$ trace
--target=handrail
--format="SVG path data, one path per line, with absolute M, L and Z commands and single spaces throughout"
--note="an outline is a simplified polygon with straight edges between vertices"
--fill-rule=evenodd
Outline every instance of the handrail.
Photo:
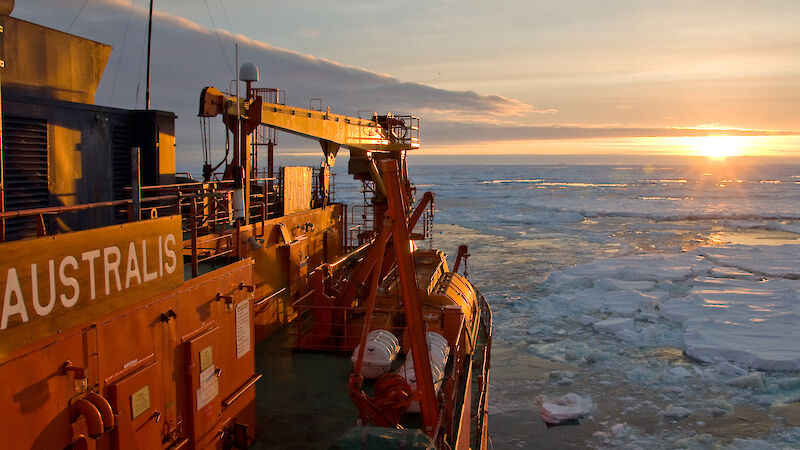
M 254 374 L 241 386 L 229 397 L 222 402 L 223 409 L 229 406 L 256 383 L 262 376 L 262 374 Z
M 464 316 L 462 315 L 457 336 L 455 342 L 455 348 L 450 352 L 453 356 L 452 371 L 450 375 L 450 383 L 452 387 L 451 400 L 450 417 L 447 418 L 449 423 L 447 427 L 452 435 L 456 436 L 461 432 L 454 429 L 456 423 L 460 425 L 460 421 L 455 421 L 455 414 L 456 410 L 455 405 L 456 394 L 458 390 L 458 383 L 461 377 L 462 362 L 460 357 L 461 353 L 461 343 L 462 337 L 466 328 L 466 321 Z M 443 415 L 446 405 L 442 404 L 440 414 Z M 469 405 L 462 405 L 462 409 L 467 406 Z
M 126 205 L 131 203 L 132 199 L 125 199 L 123 200 L 118 200 L 98 202 L 74 205 L 69 205 L 50 207 L 46 207 L 23 210 L 8 211 L 0 213 L 0 219 L 4 219 L 34 216 L 45 214 L 59 214 L 69 212 L 92 209 L 103 207 Z M 140 199 L 143 202 L 147 201 L 174 200 L 180 196 L 170 195 L 165 196 L 149 197 Z
M 488 392 L 491 351 L 493 327 L 493 317 L 492 312 L 484 296 L 478 291 L 480 301 L 481 315 L 481 321 L 486 331 L 487 337 L 487 341 L 484 347 L 483 364 L 480 383 L 482 383 L 480 395 L 477 407 L 477 432 L 483 434 L 486 419 L 488 415 L 488 407 L 486 397 Z
M 180 215 L 184 237 L 188 238 L 183 250 L 191 256 L 192 277 L 200 274 L 198 263 L 231 254 L 235 251 L 239 254 L 238 246 L 225 241 L 231 239 L 230 234 L 209 240 L 208 235 L 223 234 L 232 221 L 230 207 L 233 180 L 223 180 L 204 182 L 193 180 L 189 182 L 142 186 L 137 191 L 149 194 L 140 198 L 137 205 L 132 198 L 8 211 L 0 211 L 0 243 L 6 242 L 5 225 L 8 220 L 26 220 L 36 225 L 36 236 L 45 236 L 58 230 L 48 230 L 47 219 L 63 214 L 72 214 L 82 211 L 109 208 L 124 213 L 127 208 L 129 222 L 157 216 Z M 253 224 L 260 222 L 263 231 L 267 220 L 283 215 L 279 207 L 282 197 L 280 177 L 268 177 L 261 174 L 252 179 L 253 190 L 250 196 L 250 211 Z M 324 207 L 333 202 L 333 176 L 330 175 L 329 191 L 318 191 L 323 185 L 312 183 L 312 196 L 321 200 L 319 206 Z M 318 182 L 318 174 L 312 166 L 312 182 Z M 213 242 L 218 244 L 212 248 L 198 248 Z M 115 214 L 115 223 L 126 221 Z M 132 193 L 132 187 L 123 187 L 124 192 Z M 103 226 L 102 222 L 88 228 Z
M 288 289 L 285 287 L 264 298 L 258 301 L 253 303 L 253 307 L 256 308 L 266 303 L 287 291 L 286 290 Z
M 371 245 L 374 239 L 365 243 L 339 258 L 339 259 L 328 264 L 328 265 L 333 271 L 340 265 L 356 255 L 357 255 L 365 250 Z M 316 270 L 320 268 L 314 269 Z

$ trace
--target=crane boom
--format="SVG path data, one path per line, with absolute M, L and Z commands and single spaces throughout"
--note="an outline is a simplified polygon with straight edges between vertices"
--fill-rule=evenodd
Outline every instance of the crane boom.
M 240 110 L 236 111 L 237 105 L 236 97 L 221 92 L 213 87 L 206 87 L 201 94 L 199 117 L 212 117 L 222 114 L 229 116 L 238 117 L 294 134 L 362 152 L 401 152 L 419 148 L 418 119 L 410 116 L 375 116 L 370 120 L 307 109 L 266 102 L 258 102 L 241 98 L 238 103 Z

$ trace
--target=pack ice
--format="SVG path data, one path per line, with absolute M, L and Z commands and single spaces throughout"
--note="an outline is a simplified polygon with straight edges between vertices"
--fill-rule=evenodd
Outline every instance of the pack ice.
M 641 345 L 658 345 L 659 335 L 643 324 L 656 321 L 675 322 L 682 325 L 684 350 L 691 357 L 705 361 L 724 359 L 762 370 L 800 370 L 800 329 L 797 325 L 800 321 L 800 252 L 797 245 L 770 246 L 730 245 L 704 248 L 681 254 L 654 254 L 602 259 L 551 274 L 547 284 L 558 286 L 560 294 L 552 296 L 552 315 L 558 315 L 557 308 L 563 313 L 582 315 L 581 322 L 592 326 L 598 332 L 611 334 L 622 340 Z

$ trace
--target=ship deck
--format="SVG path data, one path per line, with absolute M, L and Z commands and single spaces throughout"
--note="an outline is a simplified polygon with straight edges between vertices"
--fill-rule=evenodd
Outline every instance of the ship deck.
M 250 449 L 292 449 L 327 448 L 356 423 L 358 411 L 349 397 L 347 381 L 353 367 L 348 358 L 341 354 L 298 351 L 291 350 L 294 328 L 293 324 L 288 324 L 256 347 L 256 370 L 264 375 L 256 386 L 257 417 L 255 442 Z
M 338 352 L 327 352 L 296 350 L 292 348 L 296 330 L 296 322 L 291 322 L 255 347 L 255 363 L 257 372 L 263 374 L 256 386 L 256 407 L 257 411 L 255 439 L 250 449 L 327 449 L 356 424 L 359 414 L 348 393 L 348 380 L 352 370 L 349 354 Z M 473 359 L 469 423 L 462 424 L 479 431 L 482 425 L 476 422 L 479 412 L 477 408 L 482 391 L 479 380 L 488 379 L 488 373 L 483 373 L 484 349 L 490 342 L 490 329 L 481 326 Z M 421 426 L 421 416 L 417 414 L 407 414 L 402 421 L 405 428 L 417 428 Z M 471 433 L 471 448 L 480 448 L 481 434 Z M 368 395 L 372 392 L 373 380 L 365 380 L 364 388 Z M 457 393 L 456 405 L 464 405 L 464 391 Z M 458 407 L 456 417 L 461 415 Z M 451 371 L 450 360 L 447 371 Z

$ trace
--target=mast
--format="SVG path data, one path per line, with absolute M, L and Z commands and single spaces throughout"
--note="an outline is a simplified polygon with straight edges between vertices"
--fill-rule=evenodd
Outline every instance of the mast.
M 2 107 L 0 107 L 0 213 L 5 212 L 5 201 L 4 192 L 5 188 L 4 181 L 4 167 L 3 154 L 2 123 Z M 0 242 L 5 242 L 5 219 L 0 219 Z M 0 59 L 0 68 L 4 68 L 4 60 Z M 0 72 L 0 85 L 2 85 L 1 79 L 2 79 L 1 70 Z M 0 26 L 0 34 L 4 31 Z
M 148 35 L 147 48 L 146 90 L 146 102 L 145 109 L 148 110 L 150 109 L 150 92 L 151 70 L 151 48 L 152 28 L 153 0 L 150 0 L 149 11 Z

